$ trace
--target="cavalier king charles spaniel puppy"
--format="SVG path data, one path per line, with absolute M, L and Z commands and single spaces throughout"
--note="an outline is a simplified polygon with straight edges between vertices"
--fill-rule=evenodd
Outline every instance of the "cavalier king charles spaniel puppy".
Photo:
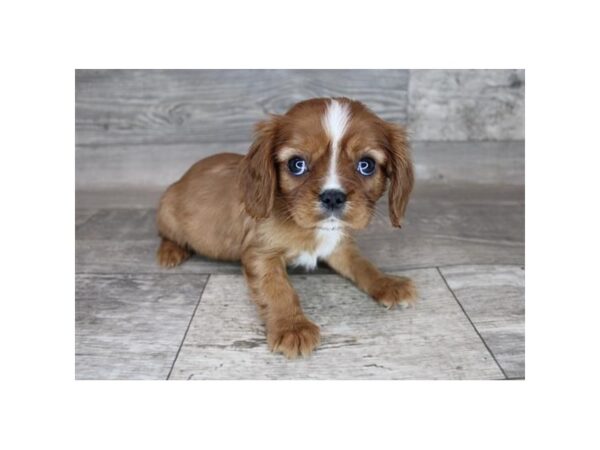
M 314 269 L 320 259 L 328 264 L 332 269 L 350 280 L 379 303 L 389 308 L 396 305 L 409 306 L 416 301 L 416 288 L 409 278 L 387 275 L 362 256 L 349 232 L 366 227 L 374 214 L 376 203 L 389 185 L 389 214 L 393 226 L 400 227 L 413 185 L 413 170 L 405 130 L 379 118 L 362 103 L 345 98 L 317 98 L 297 103 L 285 115 L 275 116 L 257 125 L 254 140 L 246 156 L 224 152 L 208 157 L 194 164 L 181 179 L 169 187 L 161 198 L 157 220 L 159 233 L 162 239 L 157 255 L 159 263 L 167 268 L 179 265 L 194 252 L 213 259 L 241 261 L 250 292 L 265 323 L 268 347 L 290 358 L 309 355 L 320 342 L 320 329 L 304 315 L 299 299 L 287 276 L 286 267 L 290 265 Z

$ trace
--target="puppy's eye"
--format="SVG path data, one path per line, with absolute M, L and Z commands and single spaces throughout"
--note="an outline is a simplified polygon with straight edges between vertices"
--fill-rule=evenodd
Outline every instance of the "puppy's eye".
M 364 176 L 368 176 L 372 175 L 375 171 L 376 165 L 375 161 L 371 158 L 367 157 L 360 160 L 357 165 L 357 170 L 360 174 Z
M 288 167 L 291 173 L 296 176 L 299 176 L 303 174 L 308 171 L 308 166 L 305 160 L 299 157 L 293 157 L 288 162 Z

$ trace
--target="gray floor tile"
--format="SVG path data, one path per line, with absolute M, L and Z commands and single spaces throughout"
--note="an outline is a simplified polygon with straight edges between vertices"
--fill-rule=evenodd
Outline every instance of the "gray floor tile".
M 404 226 L 400 230 L 390 226 L 385 198 L 379 202 L 377 215 L 367 229 L 357 234 L 358 243 L 364 254 L 379 266 L 388 270 L 398 270 L 417 267 L 430 267 L 457 264 L 522 264 L 524 260 L 524 207 L 523 188 L 507 186 L 472 187 L 466 186 L 421 185 L 417 187 L 414 197 L 410 204 Z M 174 269 L 162 269 L 156 264 L 155 255 L 159 242 L 155 225 L 155 209 L 122 208 L 118 209 L 100 209 L 77 228 L 76 257 L 76 271 L 82 273 L 240 273 L 239 264 L 214 261 L 198 256 Z
M 156 210 L 152 209 L 120 209 L 98 209 L 93 214 L 84 224 L 77 229 L 76 236 L 76 240 L 110 240 L 121 241 L 158 240 L 158 234 L 156 226 Z
M 158 238 L 150 240 L 81 240 L 76 242 L 76 273 L 142 273 L 175 274 L 187 273 L 192 274 L 225 273 L 241 274 L 241 267 L 239 263 L 231 262 L 214 261 L 204 257 L 195 255 L 183 264 L 177 267 L 167 269 L 160 267 L 156 261 L 156 252 L 160 243 Z
M 168 275 L 97 275 L 81 274 L 76 276 L 76 379 L 166 379 L 176 354 L 206 281 L 206 276 L 176 274 Z
M 321 345 L 309 359 L 287 360 L 283 356 L 268 352 L 263 328 L 254 306 L 249 299 L 243 277 L 232 275 L 212 275 L 207 285 L 171 375 L 172 379 L 475 379 L 502 379 L 503 375 L 448 289 L 436 269 L 423 269 L 404 272 L 414 279 L 420 291 L 421 300 L 416 308 L 405 310 L 396 309 L 388 311 L 378 305 L 348 282 L 335 275 L 296 275 L 291 278 L 301 298 L 306 314 L 321 327 Z
M 358 243 L 364 254 L 387 270 L 398 270 L 410 267 L 430 267 L 457 264 L 522 264 L 524 260 L 524 191 L 522 187 L 500 186 L 477 187 L 470 185 L 419 185 L 415 190 L 414 197 L 409 204 L 405 221 L 401 229 L 391 228 L 387 214 L 387 205 L 385 201 L 378 203 L 378 213 L 369 227 L 358 234 Z
M 521 266 L 455 266 L 455 267 L 440 268 L 444 277 L 509 378 L 521 378 L 525 376 L 525 301 L 524 296 L 525 282 L 524 278 L 525 272 Z

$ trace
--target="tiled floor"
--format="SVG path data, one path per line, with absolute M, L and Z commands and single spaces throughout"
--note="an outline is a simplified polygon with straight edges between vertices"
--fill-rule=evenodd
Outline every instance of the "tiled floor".
M 157 192 L 77 192 L 76 222 L 76 379 L 261 379 L 284 378 L 353 379 L 491 379 L 524 378 L 524 191 L 522 187 L 491 185 L 437 184 L 419 184 L 410 203 L 406 223 L 400 231 L 391 227 L 386 216 L 385 201 L 380 202 L 381 210 L 369 228 L 357 236 L 363 252 L 386 271 L 409 275 L 417 282 L 421 300 L 415 309 L 385 311 L 348 282 L 322 267 L 310 275 L 295 269 L 290 277 L 300 296 L 307 315 L 321 326 L 322 344 L 310 358 L 290 361 L 267 350 L 263 327 L 249 299 L 238 264 L 216 262 L 197 256 L 178 268 L 169 270 L 158 268 L 153 257 L 158 243 L 154 223 Z

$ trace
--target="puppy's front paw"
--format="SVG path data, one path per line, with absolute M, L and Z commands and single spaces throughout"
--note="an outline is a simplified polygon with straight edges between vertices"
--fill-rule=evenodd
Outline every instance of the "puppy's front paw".
M 412 307 L 416 303 L 417 297 L 417 291 L 415 286 L 411 279 L 406 277 L 386 276 L 377 281 L 373 290 L 372 295 L 375 300 L 389 309 L 397 305 L 404 307 Z
M 268 328 L 267 337 L 269 348 L 274 352 L 280 352 L 289 358 L 295 358 L 301 355 L 305 357 L 310 355 L 313 350 L 320 342 L 320 332 L 319 327 L 305 318 L 288 321 L 283 321 Z

